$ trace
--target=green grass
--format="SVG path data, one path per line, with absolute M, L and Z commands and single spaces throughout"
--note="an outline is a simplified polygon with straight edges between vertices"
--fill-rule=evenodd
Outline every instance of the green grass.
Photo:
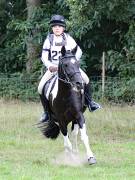
M 120 107 L 104 106 L 104 108 L 94 113 L 89 113 L 88 110 L 85 114 L 87 127 L 87 132 L 89 136 L 91 147 L 97 159 L 97 164 L 93 166 L 89 166 L 85 157 L 84 147 L 79 137 L 80 160 L 83 160 L 79 164 L 72 161 L 70 162 L 64 161 L 65 156 L 63 152 L 64 148 L 61 134 L 56 141 L 48 140 L 42 136 L 38 128 L 34 125 L 37 121 L 43 108 L 37 103 L 8 102 L 7 103 L 0 99 L 0 180 L 87 180 L 91 179 L 104 180 L 135 180 L 135 107 L 128 107 L 130 106 Z

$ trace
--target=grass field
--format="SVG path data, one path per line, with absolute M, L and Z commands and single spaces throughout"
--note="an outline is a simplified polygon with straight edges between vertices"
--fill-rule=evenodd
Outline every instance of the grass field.
M 85 114 L 87 127 L 87 132 L 89 136 L 91 147 L 97 159 L 97 164 L 92 166 L 88 165 L 85 156 L 84 147 L 79 137 L 79 144 L 80 154 L 74 158 L 68 157 L 64 154 L 63 139 L 61 134 L 56 141 L 48 140 L 42 136 L 38 128 L 34 125 L 37 121 L 41 113 L 42 109 L 39 103 L 24 103 L 16 101 L 7 103 L 0 99 L 0 180 L 93 180 L 135 180 L 135 107 L 123 106 L 125 107 L 105 106 L 97 112 L 93 113 L 86 112 Z

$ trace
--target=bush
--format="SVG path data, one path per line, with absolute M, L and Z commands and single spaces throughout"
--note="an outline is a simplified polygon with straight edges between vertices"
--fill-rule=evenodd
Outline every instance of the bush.
M 11 74 L 10 76 L 2 75 L 1 74 L 0 83 L 0 97 L 2 97 L 8 99 L 19 99 L 25 101 L 29 100 L 33 101 L 37 101 L 39 100 L 39 96 L 37 90 L 39 78 L 39 74 L 32 75 L 16 73 L 17 74 Z M 105 99 L 111 102 L 120 103 L 126 102 L 127 103 L 135 103 L 135 78 L 131 79 L 124 79 L 113 77 L 106 77 L 105 83 L 105 87 L 104 98 Z M 91 78 L 92 91 L 92 95 L 93 99 L 100 100 L 102 99 L 102 84 L 101 77 L 95 78 Z
M 108 77 L 107 78 L 105 82 L 105 88 L 104 95 L 104 99 L 108 100 L 109 102 L 122 103 L 124 102 L 129 103 L 135 103 L 135 78 L 131 79 L 120 78 L 112 77 L 114 78 Z M 101 99 L 102 97 L 102 83 L 100 78 L 98 81 L 93 81 L 92 79 L 92 85 L 93 97 L 96 99 Z
M 36 101 L 40 98 L 39 97 L 37 90 L 38 83 L 38 79 L 33 78 L 29 77 L 30 78 L 23 76 L 18 75 L 20 76 L 4 77 L 0 78 L 0 97 L 2 97 L 8 99 L 19 99 L 24 101 L 25 100 L 29 100 Z

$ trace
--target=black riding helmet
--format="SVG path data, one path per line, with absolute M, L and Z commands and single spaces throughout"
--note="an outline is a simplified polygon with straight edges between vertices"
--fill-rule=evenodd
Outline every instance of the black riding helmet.
M 65 27 L 66 27 L 65 18 L 61 15 L 55 15 L 51 17 L 50 23 L 51 27 L 56 26 L 54 25 L 59 25 Z

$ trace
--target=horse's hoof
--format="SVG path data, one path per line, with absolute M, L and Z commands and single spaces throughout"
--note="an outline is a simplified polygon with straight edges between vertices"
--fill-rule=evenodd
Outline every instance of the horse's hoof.
M 96 158 L 94 157 L 90 157 L 88 160 L 89 165 L 97 164 L 96 163 Z

